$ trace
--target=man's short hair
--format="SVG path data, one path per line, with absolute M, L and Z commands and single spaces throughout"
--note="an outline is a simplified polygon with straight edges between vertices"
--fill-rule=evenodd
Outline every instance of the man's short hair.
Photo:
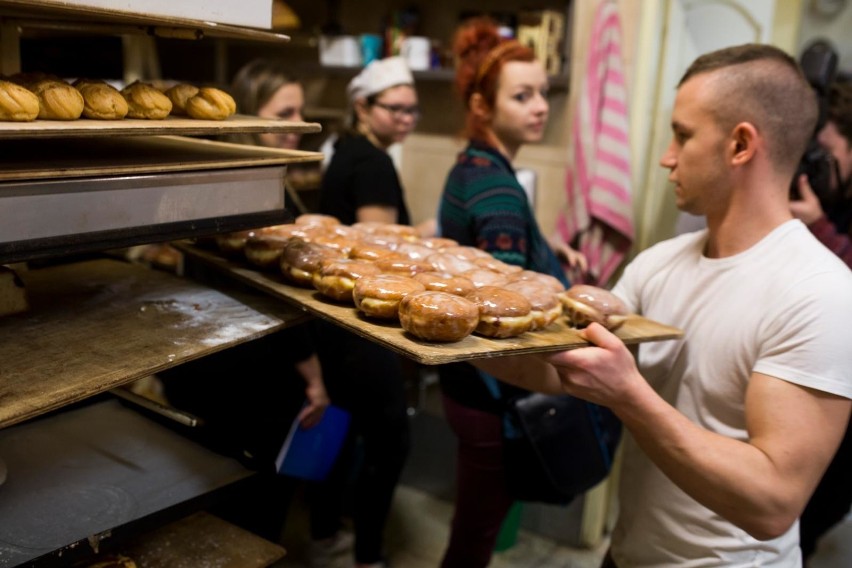
M 788 170 L 792 176 L 815 130 L 818 114 L 816 95 L 795 59 L 777 47 L 765 44 L 743 44 L 714 51 L 700 56 L 691 64 L 679 82 L 678 88 L 695 75 L 725 70 L 715 76 L 712 83 L 715 97 L 713 113 L 720 127 L 727 132 L 742 122 L 750 122 L 768 141 L 769 158 L 780 171 Z

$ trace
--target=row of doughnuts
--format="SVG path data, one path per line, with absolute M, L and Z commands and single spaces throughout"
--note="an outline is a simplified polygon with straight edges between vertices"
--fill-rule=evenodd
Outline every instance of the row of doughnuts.
M 504 263 L 482 250 L 461 245 L 450 239 L 420 239 L 409 226 L 377 223 L 357 223 L 347 227 L 331 216 L 311 214 L 301 216 L 293 223 L 254 230 L 217 235 L 214 240 L 221 253 L 233 257 L 241 257 L 258 268 L 280 272 L 288 283 L 314 289 L 332 301 L 351 304 L 367 317 L 385 320 L 398 320 L 403 329 L 424 340 L 447 342 L 457 341 L 472 333 L 493 338 L 513 337 L 529 331 L 546 328 L 563 314 L 563 304 L 571 297 L 560 281 L 551 276 Z
M 4 79 L 0 76 L 0 121 L 26 122 L 37 119 L 69 121 L 84 118 L 99 120 L 117 120 L 127 118 L 161 120 L 171 115 L 210 120 L 223 120 L 236 112 L 236 104 L 233 98 L 223 90 L 180 83 L 171 87 L 164 92 L 150 84 L 136 81 L 128 85 L 120 91 L 105 81 L 81 78 L 71 84 L 57 77 L 40 73 L 20 73 Z

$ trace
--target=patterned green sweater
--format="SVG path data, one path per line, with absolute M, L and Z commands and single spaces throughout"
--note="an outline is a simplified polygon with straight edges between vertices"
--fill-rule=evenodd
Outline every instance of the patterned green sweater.
M 440 235 L 457 240 L 461 245 L 474 246 L 489 252 L 501 261 L 556 276 L 568 287 L 568 282 L 558 261 L 541 233 L 524 191 L 518 181 L 511 165 L 496 149 L 474 141 L 460 154 L 446 181 L 439 209 Z

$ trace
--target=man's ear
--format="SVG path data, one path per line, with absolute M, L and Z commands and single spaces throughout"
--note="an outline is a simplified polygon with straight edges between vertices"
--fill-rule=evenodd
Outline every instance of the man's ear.
M 754 125 L 748 122 L 743 122 L 736 125 L 733 130 L 730 143 L 731 151 L 731 159 L 733 165 L 741 165 L 746 163 L 752 159 L 755 153 L 758 142 L 759 135 Z

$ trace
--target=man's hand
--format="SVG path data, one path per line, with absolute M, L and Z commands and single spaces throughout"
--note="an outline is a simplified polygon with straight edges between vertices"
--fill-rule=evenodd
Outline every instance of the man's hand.
M 546 357 L 547 361 L 554 366 L 566 391 L 571 394 L 598 404 L 610 407 L 614 411 L 618 412 L 619 402 L 627 400 L 635 387 L 646 388 L 647 384 L 638 371 L 634 357 L 622 340 L 599 324 L 593 323 L 581 332 L 582 337 L 594 344 L 594 346 L 562 351 Z
M 824 213 L 818 198 L 810 185 L 806 174 L 801 174 L 797 180 L 800 199 L 790 201 L 790 210 L 794 217 L 798 218 L 807 225 L 811 225 L 821 217 Z

